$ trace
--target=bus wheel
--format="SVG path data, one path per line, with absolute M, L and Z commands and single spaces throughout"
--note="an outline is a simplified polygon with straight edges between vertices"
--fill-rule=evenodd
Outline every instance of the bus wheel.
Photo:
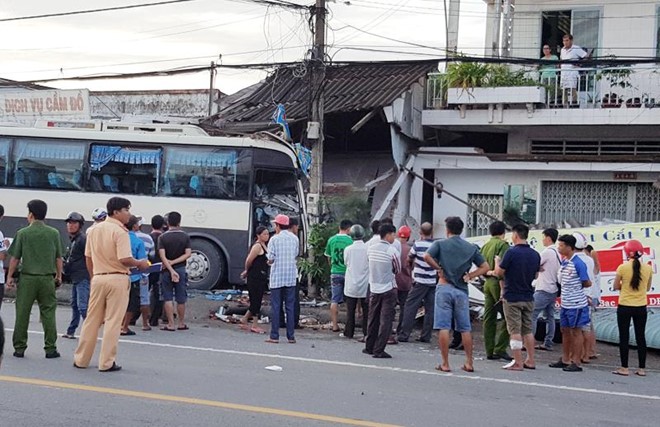
M 214 244 L 206 240 L 192 238 L 191 243 L 192 254 L 187 263 L 188 282 L 190 288 L 200 290 L 209 290 L 216 286 L 225 275 L 226 271 L 226 260 L 220 249 Z

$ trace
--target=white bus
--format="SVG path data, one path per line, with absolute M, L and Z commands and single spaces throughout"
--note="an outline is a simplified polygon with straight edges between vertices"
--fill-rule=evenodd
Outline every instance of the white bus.
M 221 283 L 238 284 L 253 233 L 258 224 L 272 228 L 271 221 L 278 212 L 297 217 L 301 223 L 301 249 L 304 245 L 306 224 L 305 201 L 298 158 L 292 146 L 274 135 L 262 134 L 252 137 L 212 137 L 200 128 L 192 125 L 151 125 L 96 121 L 82 122 L 45 121 L 32 128 L 0 126 L 0 203 L 5 207 L 5 217 L 0 225 L 5 236 L 13 236 L 17 229 L 26 225 L 27 202 L 32 199 L 42 199 L 49 205 L 47 222 L 64 232 L 64 220 L 70 211 L 79 211 L 89 220 L 94 207 L 104 207 L 108 199 L 115 195 L 125 197 L 131 201 L 133 214 L 142 215 L 147 225 L 153 215 L 176 211 L 182 213 L 182 226 L 191 235 L 193 254 L 188 263 L 190 286 L 197 289 L 209 289 Z

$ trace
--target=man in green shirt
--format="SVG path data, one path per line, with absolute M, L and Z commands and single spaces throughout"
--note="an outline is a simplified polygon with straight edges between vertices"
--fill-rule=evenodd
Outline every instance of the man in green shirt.
M 506 322 L 502 310 L 502 304 L 500 300 L 502 279 L 494 275 L 496 257 L 503 258 L 505 253 L 509 248 L 509 244 L 505 241 L 506 225 L 501 221 L 494 221 L 489 227 L 491 238 L 481 249 L 482 254 L 489 266 L 489 270 L 486 274 L 486 279 L 483 290 L 485 299 L 484 306 L 483 325 L 484 343 L 488 360 L 497 360 L 501 359 L 509 361 L 512 360 L 506 350 L 509 344 L 509 335 L 507 331 Z M 502 314 L 500 322 L 497 318 L 498 312 Z M 500 323 L 500 329 L 498 332 L 498 323 Z
M 325 251 L 325 256 L 328 257 L 331 267 L 331 289 L 332 293 L 330 310 L 332 323 L 333 332 L 340 332 L 337 319 L 338 317 L 338 305 L 343 303 L 345 277 L 346 269 L 344 262 L 344 249 L 354 243 L 349 234 L 350 229 L 353 224 L 350 220 L 341 220 L 339 228 L 339 233 L 333 236 L 328 240 Z
M 27 347 L 29 318 L 34 300 L 38 303 L 43 327 L 46 357 L 50 359 L 60 357 L 56 344 L 57 335 L 55 313 L 57 303 L 55 289 L 61 284 L 62 270 L 62 245 L 59 232 L 54 228 L 43 223 L 47 212 L 47 204 L 41 200 L 31 200 L 27 205 L 29 226 L 18 231 L 7 253 L 11 258 L 8 270 L 8 289 L 16 286 L 15 274 L 20 263 L 20 276 L 16 296 L 16 316 L 13 337 L 14 357 L 23 358 Z

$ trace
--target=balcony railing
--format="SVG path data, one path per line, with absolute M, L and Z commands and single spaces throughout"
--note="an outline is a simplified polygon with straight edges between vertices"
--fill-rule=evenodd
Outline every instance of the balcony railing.
M 580 68 L 573 69 L 578 73 L 575 90 L 564 88 L 567 84 L 562 84 L 562 71 L 558 69 L 532 70 L 526 72 L 526 76 L 537 81 L 538 85 L 545 88 L 546 95 L 544 103 L 536 103 L 539 108 L 660 108 L 660 68 L 656 65 L 639 65 L 631 67 Z M 448 90 L 443 73 L 431 73 L 427 81 L 426 109 L 451 109 L 463 102 L 447 98 Z M 475 98 L 467 102 L 477 109 L 481 103 L 486 108 L 487 104 L 499 103 L 491 100 L 480 102 Z M 466 94 L 461 99 L 473 98 L 472 89 L 465 89 Z M 567 81 L 569 76 L 564 72 L 564 80 Z M 512 87 L 510 91 L 516 91 L 517 87 Z M 513 103 L 506 100 L 502 103 Z M 525 108 L 524 104 L 519 108 Z

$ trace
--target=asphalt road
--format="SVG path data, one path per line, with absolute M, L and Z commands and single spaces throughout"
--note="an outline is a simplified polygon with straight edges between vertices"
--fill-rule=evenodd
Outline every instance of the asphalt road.
M 433 345 L 412 343 L 389 347 L 393 360 L 374 359 L 361 353 L 362 345 L 329 333 L 297 331 L 298 344 L 266 344 L 263 336 L 245 333 L 235 328 L 192 325 L 190 331 L 174 332 L 151 331 L 121 340 L 118 361 L 125 369 L 116 373 L 98 373 L 95 359 L 87 371 L 72 368 L 72 355 L 76 341 L 59 339 L 60 359 L 46 360 L 42 351 L 43 339 L 35 307 L 30 328 L 29 346 L 24 359 L 13 358 L 10 344 L 0 372 L 0 426 L 85 426 L 96 423 L 106 426 L 156 425 L 161 426 L 321 426 L 328 425 L 473 426 L 560 425 L 583 426 L 624 426 L 657 425 L 657 413 L 660 406 L 660 373 L 651 369 L 648 377 L 616 377 L 604 366 L 591 366 L 581 373 L 563 373 L 540 363 L 535 371 L 515 372 L 502 371 L 500 362 L 476 360 L 474 374 L 461 372 L 462 352 L 452 355 L 452 374 L 443 374 L 433 369 L 440 357 Z M 1 310 L 6 327 L 13 328 L 14 306 L 5 302 Z M 63 330 L 69 315 L 68 308 L 58 307 L 58 326 Z M 281 367 L 280 372 L 264 369 L 274 365 Z

